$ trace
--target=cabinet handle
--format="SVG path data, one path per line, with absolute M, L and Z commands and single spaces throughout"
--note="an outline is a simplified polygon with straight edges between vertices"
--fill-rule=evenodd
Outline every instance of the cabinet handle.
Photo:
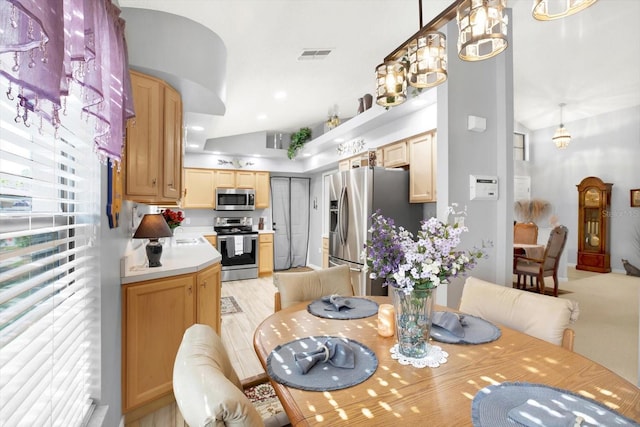
M 203 282 L 201 285 L 203 288 L 206 288 L 207 283 L 208 282 L 204 281 Z
M 190 284 L 188 287 L 188 294 L 191 295 L 192 295 L 192 287 Z
M 154 177 L 152 180 L 152 185 L 153 185 L 155 186 L 157 181 L 156 177 L 155 179 Z
M 171 183 L 166 185 L 170 188 L 174 187 L 173 186 L 173 183 Z

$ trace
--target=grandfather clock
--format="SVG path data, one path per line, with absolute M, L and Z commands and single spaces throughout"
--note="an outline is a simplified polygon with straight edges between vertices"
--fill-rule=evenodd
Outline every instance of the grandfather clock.
M 610 272 L 610 217 L 611 189 L 613 184 L 605 183 L 597 177 L 587 177 L 577 186 L 579 197 L 578 242 L 578 251 L 576 269 L 605 273 Z

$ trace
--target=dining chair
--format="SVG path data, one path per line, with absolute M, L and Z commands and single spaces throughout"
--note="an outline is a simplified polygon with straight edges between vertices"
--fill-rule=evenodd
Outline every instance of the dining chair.
M 304 301 L 311 301 L 328 295 L 353 296 L 354 292 L 351 280 L 350 268 L 346 265 L 340 265 L 338 266 L 316 270 L 301 272 L 278 272 L 273 275 L 273 282 L 277 289 L 274 296 L 274 311 L 276 312 L 280 310 Z
M 524 223 L 518 222 L 514 224 L 514 243 L 519 244 L 536 244 L 538 236 L 538 227 L 534 222 Z
M 572 351 L 575 333 L 569 326 L 578 318 L 579 311 L 578 302 L 568 299 L 520 291 L 509 287 L 502 286 L 473 277 L 468 277 L 465 282 L 459 307 L 460 312 L 479 317 L 489 321 L 494 322 L 563 347 Z
M 244 393 L 244 389 L 268 381 L 267 373 L 246 380 L 240 381 L 232 366 L 221 339 L 210 326 L 202 324 L 194 324 L 185 331 L 174 362 L 173 379 L 173 388 L 178 407 L 186 423 L 191 427 L 225 426 L 229 425 L 246 427 L 255 426 L 281 427 L 290 425 L 288 417 L 282 408 L 274 414 L 269 414 L 263 418 L 256 408 Z
M 516 288 L 526 288 L 526 278 L 529 277 L 534 281 L 537 289 L 540 293 L 544 293 L 545 289 L 544 277 L 552 276 L 554 283 L 554 288 L 553 295 L 557 297 L 559 284 L 557 275 L 560 258 L 566 243 L 568 234 L 568 230 L 566 226 L 561 225 L 555 227 L 551 232 L 542 258 L 540 259 L 527 257 L 526 255 L 516 255 L 516 259 L 513 273 L 517 275 Z

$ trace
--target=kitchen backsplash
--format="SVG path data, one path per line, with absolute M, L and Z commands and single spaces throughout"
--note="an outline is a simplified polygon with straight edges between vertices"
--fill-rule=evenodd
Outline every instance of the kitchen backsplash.
M 233 211 L 221 212 L 205 209 L 181 209 L 185 217 L 182 225 L 186 227 L 209 227 L 213 230 L 215 217 L 229 217 L 233 218 L 238 217 L 249 217 L 253 218 L 254 229 L 257 229 L 260 217 L 264 217 L 264 230 L 272 230 L 272 213 L 271 209 L 266 209 L 251 211 Z

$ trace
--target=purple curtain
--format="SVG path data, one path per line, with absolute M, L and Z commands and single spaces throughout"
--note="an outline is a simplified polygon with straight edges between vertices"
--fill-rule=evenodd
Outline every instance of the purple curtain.
M 28 127 L 32 121 L 32 113 L 47 120 L 56 128 L 60 125 L 60 109 L 64 108 L 64 96 L 75 94 L 83 104 L 83 112 L 95 119 L 95 146 L 102 159 L 120 160 L 125 136 L 126 120 L 134 116 L 125 35 L 125 21 L 119 16 L 121 11 L 108 0 L 0 0 L 0 73 L 10 81 L 6 95 L 17 103 L 16 121 L 22 121 Z

